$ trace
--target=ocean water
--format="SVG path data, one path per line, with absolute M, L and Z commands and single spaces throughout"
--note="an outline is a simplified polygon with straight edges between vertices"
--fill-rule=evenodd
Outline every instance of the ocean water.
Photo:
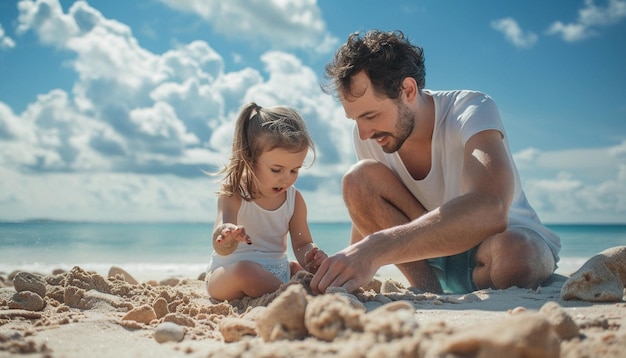
M 75 266 L 105 274 L 112 265 L 122 267 L 138 279 L 158 279 L 172 276 L 179 277 L 196 277 L 206 269 L 212 249 L 210 237 L 212 228 L 212 223 L 91 223 L 36 220 L 16 223 L 0 222 L 0 272 L 8 273 L 18 269 L 47 274 L 58 268 L 68 270 Z M 561 237 L 562 245 L 558 273 L 571 274 L 593 255 L 607 248 L 626 244 L 626 225 L 547 225 Z M 349 240 L 350 223 L 311 223 L 310 227 L 315 243 L 330 255 L 343 249 Z M 292 260 L 294 255 L 289 248 L 288 254 Z

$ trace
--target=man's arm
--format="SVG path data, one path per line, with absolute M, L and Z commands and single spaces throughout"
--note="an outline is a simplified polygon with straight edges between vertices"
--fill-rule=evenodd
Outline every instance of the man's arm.
M 477 245 L 485 239 L 506 229 L 508 218 L 508 209 L 511 203 L 514 189 L 512 165 L 507 154 L 500 131 L 488 130 L 476 134 L 468 140 L 464 151 L 463 184 L 463 194 L 440 207 L 424 214 L 408 223 L 379 231 L 367 236 L 362 240 L 348 247 L 322 263 L 310 286 L 316 291 L 323 292 L 330 286 L 340 286 L 351 292 L 368 281 L 381 266 L 422 260 L 430 258 L 453 255 L 467 250 Z

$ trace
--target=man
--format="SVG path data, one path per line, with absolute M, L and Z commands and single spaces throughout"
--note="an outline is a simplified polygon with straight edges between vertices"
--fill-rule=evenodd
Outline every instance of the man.
M 434 91 L 426 89 L 423 50 L 411 44 L 401 32 L 370 31 L 364 34 L 353 33 L 326 67 L 326 74 L 330 81 L 327 91 L 335 91 L 348 117 L 356 121 L 354 143 L 359 160 L 343 178 L 343 195 L 353 223 L 350 246 L 324 261 L 310 283 L 315 292 L 324 292 L 330 286 L 342 287 L 351 292 L 369 281 L 382 265 L 395 264 L 415 288 L 431 292 L 462 293 L 484 288 L 536 287 L 552 275 L 558 261 L 561 240 L 541 223 L 526 199 L 508 147 L 507 138 L 495 104 L 487 95 L 472 91 Z

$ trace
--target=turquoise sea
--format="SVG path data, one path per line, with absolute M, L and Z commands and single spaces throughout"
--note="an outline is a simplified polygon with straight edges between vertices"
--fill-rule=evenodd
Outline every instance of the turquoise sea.
M 105 275 L 111 265 L 121 266 L 138 279 L 157 279 L 171 276 L 196 277 L 206 269 L 212 249 L 210 239 L 212 223 L 93 223 L 35 220 L 22 222 L 0 222 L 0 272 L 8 273 L 18 269 L 47 274 L 58 268 L 68 270 L 77 265 Z M 588 258 L 607 248 L 626 244 L 626 225 L 547 225 L 560 236 L 562 241 L 561 259 L 557 273 L 570 274 L 583 264 Z M 330 255 L 345 247 L 349 239 L 350 223 L 311 223 L 310 226 L 315 242 Z M 294 258 L 290 248 L 289 255 Z

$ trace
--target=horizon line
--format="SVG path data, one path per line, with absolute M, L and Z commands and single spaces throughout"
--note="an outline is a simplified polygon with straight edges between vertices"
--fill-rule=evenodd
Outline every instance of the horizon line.
M 180 220 L 99 220 L 67 219 L 42 218 L 29 218 L 25 219 L 9 220 L 0 219 L 0 224 L 20 224 L 43 223 L 55 223 L 59 224 L 63 223 L 84 224 L 201 224 L 212 225 L 213 221 L 196 221 L 192 220 L 188 221 Z M 543 222 L 542 224 L 549 226 L 591 226 L 595 225 L 614 226 L 626 226 L 626 222 L 597 221 L 599 222 Z M 309 220 L 309 224 L 351 224 L 351 221 Z

